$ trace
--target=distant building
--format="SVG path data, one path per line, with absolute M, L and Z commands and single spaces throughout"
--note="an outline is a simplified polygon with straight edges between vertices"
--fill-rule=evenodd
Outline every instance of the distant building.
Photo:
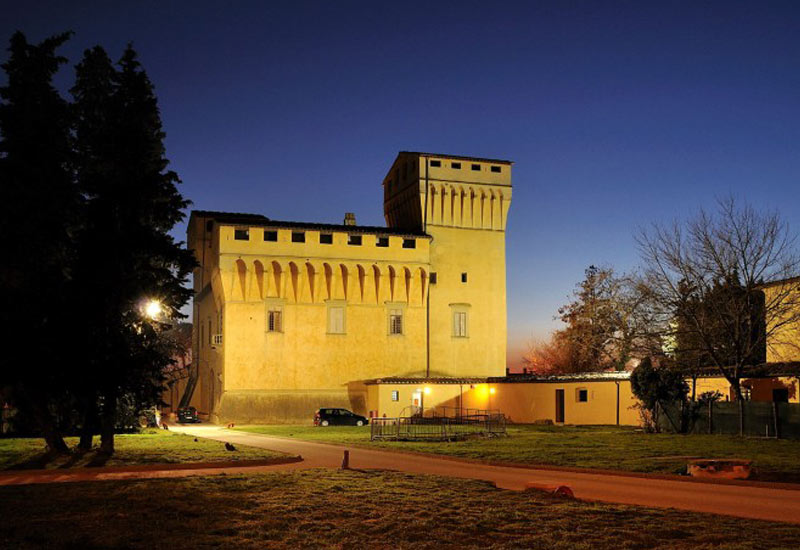
M 506 356 L 506 297 L 505 230 L 511 199 L 511 161 L 410 152 L 400 152 L 383 180 L 385 227 L 359 226 L 351 213 L 338 225 L 275 220 L 262 215 L 192 211 L 188 229 L 188 243 L 200 264 L 194 273 L 193 356 L 196 369 L 186 397 L 213 420 L 265 422 L 308 421 L 319 406 L 344 406 L 363 414 L 383 414 L 380 402 L 368 399 L 367 382 L 384 377 L 436 378 L 485 378 L 504 375 Z M 396 405 L 420 406 L 423 390 L 415 386 L 405 393 L 389 395 Z

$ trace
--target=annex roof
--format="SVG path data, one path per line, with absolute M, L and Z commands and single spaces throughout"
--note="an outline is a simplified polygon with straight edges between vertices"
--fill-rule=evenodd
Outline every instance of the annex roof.
M 392 384 L 479 384 L 487 382 L 487 378 L 471 377 L 464 377 L 462 378 L 456 377 L 384 377 L 365 381 L 363 382 L 367 385 Z
M 794 377 L 800 377 L 800 361 L 792 361 L 788 362 L 774 362 L 764 363 L 757 365 L 744 367 L 742 374 L 743 378 L 768 378 L 785 376 Z M 719 369 L 715 367 L 704 367 L 698 371 L 699 376 L 704 378 L 713 377 L 721 377 L 722 375 Z
M 377 226 L 352 225 L 274 220 L 262 215 L 198 210 L 192 210 L 191 216 L 212 218 L 216 223 L 227 225 L 244 225 L 274 228 L 305 229 L 319 231 L 331 231 L 362 234 L 369 234 L 403 236 L 410 236 L 420 238 L 431 238 L 426 233 L 419 231 L 415 232 L 406 229 Z
M 618 381 L 629 380 L 631 375 L 630 371 L 616 371 L 612 372 L 591 372 L 547 375 L 539 374 L 512 374 L 502 377 L 492 377 L 488 379 L 488 383 L 529 383 L 538 382 L 542 383 L 553 382 L 601 381 Z

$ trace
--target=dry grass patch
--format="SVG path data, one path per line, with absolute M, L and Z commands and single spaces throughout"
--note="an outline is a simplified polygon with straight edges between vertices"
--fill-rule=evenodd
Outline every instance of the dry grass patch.
M 96 450 L 83 454 L 53 457 L 46 454 L 44 440 L 35 438 L 0 438 L 0 470 L 43 468 L 52 469 L 97 466 L 118 466 L 163 463 L 185 463 L 272 459 L 287 456 L 282 453 L 251 447 L 237 445 L 237 450 L 233 452 L 224 449 L 224 443 L 163 430 L 149 429 L 137 434 L 120 434 L 115 437 L 116 452 L 109 460 L 98 454 Z M 77 438 L 66 438 L 67 444 L 73 447 L 77 444 Z
M 704 548 L 739 549 L 796 548 L 800 535 L 800 526 L 723 517 L 686 512 L 560 500 L 539 493 L 502 491 L 484 482 L 382 472 L 311 470 L 242 476 L 108 482 L 0 488 L 0 546 L 7 548 L 291 548 L 449 548 L 638 549 L 656 548 L 673 549 Z

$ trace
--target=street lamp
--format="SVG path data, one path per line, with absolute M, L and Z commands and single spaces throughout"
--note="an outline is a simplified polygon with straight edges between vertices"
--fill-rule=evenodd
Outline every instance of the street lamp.
M 152 299 L 145 304 L 144 308 L 144 312 L 146 316 L 152 320 L 156 320 L 160 317 L 163 312 L 163 307 L 160 301 Z

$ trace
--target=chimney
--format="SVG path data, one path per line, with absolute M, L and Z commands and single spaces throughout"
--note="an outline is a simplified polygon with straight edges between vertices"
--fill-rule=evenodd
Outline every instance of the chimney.
M 355 214 L 351 212 L 346 212 L 345 215 L 344 221 L 344 225 L 349 226 L 354 226 L 356 225 L 356 221 Z

